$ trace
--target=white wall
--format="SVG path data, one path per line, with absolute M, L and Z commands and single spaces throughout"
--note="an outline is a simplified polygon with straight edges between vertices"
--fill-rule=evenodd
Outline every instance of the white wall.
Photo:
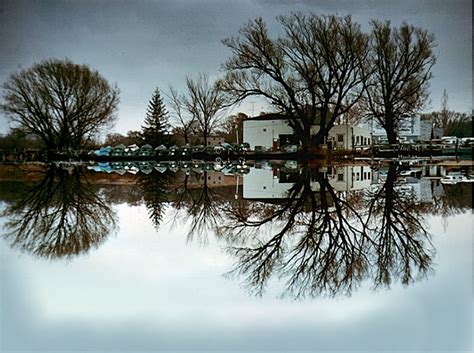
M 280 183 L 277 175 L 274 179 L 274 174 L 272 169 L 263 169 L 251 168 L 248 174 L 243 175 L 243 199 L 282 199 L 287 198 L 288 192 L 293 185 L 293 183 Z
M 371 131 L 363 127 L 353 126 L 346 124 L 339 124 L 341 125 L 336 125 L 330 130 L 329 135 L 329 139 L 335 143 L 336 148 L 352 149 L 352 135 L 355 139 L 355 147 L 365 147 L 370 146 L 371 139 Z M 343 135 L 343 142 L 338 142 L 338 135 Z M 357 144 L 356 136 L 359 136 L 359 143 Z
M 251 150 L 255 150 L 255 146 L 263 146 L 270 150 L 273 145 L 273 139 L 278 139 L 280 134 L 293 134 L 293 129 L 288 124 L 286 120 L 265 120 L 243 120 L 243 141 L 249 143 Z

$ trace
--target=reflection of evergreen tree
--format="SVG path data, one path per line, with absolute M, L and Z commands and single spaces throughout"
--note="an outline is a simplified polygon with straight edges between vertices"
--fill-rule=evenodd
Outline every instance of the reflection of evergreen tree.
M 169 127 L 168 114 L 158 88 L 157 88 L 154 93 L 148 105 L 145 121 L 144 120 L 145 125 L 142 128 L 142 136 L 145 142 L 155 147 L 161 144 L 165 143 L 164 138 L 165 133 Z
M 163 219 L 164 214 L 169 197 L 170 190 L 169 187 L 174 178 L 174 174 L 168 173 L 169 172 L 161 174 L 155 171 L 153 173 L 146 175 L 140 175 L 139 184 L 142 194 L 143 200 L 148 211 L 149 216 L 154 226 L 158 229 Z
M 176 220 L 182 219 L 191 220 L 190 229 L 188 233 L 188 241 L 197 237 L 201 243 L 206 243 L 208 233 L 214 231 L 221 220 L 223 204 L 227 203 L 228 194 L 223 195 L 219 192 L 219 188 L 211 188 L 208 182 L 208 172 L 204 170 L 203 174 L 195 174 L 194 176 L 201 185 L 197 188 L 189 188 L 188 183 L 190 176 L 185 174 L 182 187 L 179 193 L 179 196 L 174 205 L 178 212 L 176 216 Z M 180 215 L 184 218 L 179 217 Z
M 6 208 L 4 215 L 9 218 L 5 226 L 10 232 L 5 234 L 6 238 L 11 241 L 12 245 L 26 251 L 42 257 L 53 258 L 66 257 L 86 252 L 91 248 L 99 245 L 113 230 L 115 226 L 114 213 L 106 203 L 92 190 L 79 169 L 67 170 L 51 165 L 40 182 L 31 187 Z

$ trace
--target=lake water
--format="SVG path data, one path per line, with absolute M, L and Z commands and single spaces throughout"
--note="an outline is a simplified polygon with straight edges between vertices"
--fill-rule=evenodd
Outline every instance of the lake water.
M 302 165 L 288 160 L 241 165 L 215 165 L 200 163 L 126 164 L 44 168 L 22 180 L 0 181 L 1 232 L 1 352 L 129 351 L 133 352 L 172 351 L 261 352 L 337 351 L 342 352 L 419 352 L 423 351 L 464 352 L 472 351 L 472 264 L 473 244 L 472 183 L 442 184 L 445 174 L 458 174 L 456 168 L 427 165 Z

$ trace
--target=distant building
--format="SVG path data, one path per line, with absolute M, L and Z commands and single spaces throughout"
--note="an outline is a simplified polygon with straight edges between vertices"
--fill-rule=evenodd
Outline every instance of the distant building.
M 432 138 L 438 139 L 442 137 L 443 133 L 442 128 L 433 128 L 432 120 L 424 119 L 419 113 L 418 115 L 403 118 L 400 122 L 398 133 L 400 140 L 411 141 L 426 141 Z M 375 121 L 363 125 L 371 131 L 375 143 L 387 139 L 386 131 Z
M 207 142 L 206 147 L 209 146 L 217 146 L 224 142 L 225 142 L 225 137 L 214 135 L 211 135 L 207 136 Z M 194 136 L 190 139 L 193 145 L 204 145 L 204 137 L 202 136 Z
M 268 114 L 257 117 L 249 118 L 243 121 L 243 141 L 249 143 L 251 150 L 261 148 L 265 150 L 277 150 L 286 145 L 299 145 L 299 139 L 292 127 L 289 124 L 288 120 L 284 115 L 278 114 Z M 352 126 L 345 123 L 340 125 L 336 125 L 330 130 L 327 142 L 330 148 L 338 148 L 351 149 L 352 147 L 361 148 L 370 146 L 372 142 L 372 137 L 370 131 L 366 127 Z M 311 135 L 315 135 L 319 130 L 319 125 L 313 124 L 311 127 Z

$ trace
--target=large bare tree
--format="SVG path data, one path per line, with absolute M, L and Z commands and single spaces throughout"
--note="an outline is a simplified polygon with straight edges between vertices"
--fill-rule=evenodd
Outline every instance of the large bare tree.
M 298 12 L 287 16 L 280 16 L 276 18 L 283 28 L 284 34 L 276 39 L 270 37 L 266 23 L 260 18 L 251 21 L 240 29 L 240 36 L 226 39 L 222 42 L 232 50 L 232 55 L 224 65 L 226 75 L 222 82 L 222 89 L 228 93 L 238 102 L 250 96 L 260 96 L 266 98 L 275 109 L 287 116 L 289 125 L 293 128 L 305 149 L 311 145 L 324 143 L 330 130 L 339 117 L 351 109 L 361 97 L 364 87 L 364 67 L 368 50 L 368 36 L 362 33 L 360 26 L 349 17 L 306 15 Z M 311 127 L 315 123 L 321 127 L 315 136 L 311 137 Z
M 384 22 L 372 21 L 372 29 L 369 62 L 372 71 L 367 74 L 367 95 L 368 117 L 375 120 L 379 125 L 385 129 L 389 143 L 395 144 L 397 140 L 397 132 L 403 119 L 418 112 L 424 105 L 428 98 L 428 83 L 432 76 L 431 69 L 437 60 L 433 51 L 435 44 L 434 36 L 425 30 L 404 23 L 398 28 L 393 28 L 389 21 Z
M 111 86 L 97 71 L 91 70 L 88 66 L 75 64 L 68 60 L 51 59 L 41 62 L 28 69 L 12 74 L 2 87 L 4 91 L 4 101 L 0 108 L 10 117 L 13 124 L 21 128 L 25 131 L 40 136 L 47 149 L 79 148 L 89 139 L 99 132 L 102 127 L 111 125 L 115 119 L 115 114 L 119 98 L 119 89 L 115 86 Z

